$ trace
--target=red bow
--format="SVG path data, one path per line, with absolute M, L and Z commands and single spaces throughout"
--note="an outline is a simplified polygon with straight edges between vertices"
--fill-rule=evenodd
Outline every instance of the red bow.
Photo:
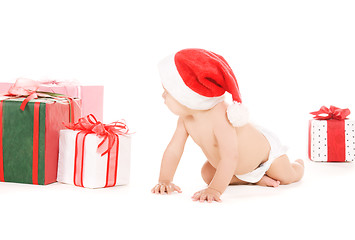
M 97 120 L 94 115 L 91 114 L 86 117 L 80 118 L 77 123 L 69 123 L 64 125 L 69 129 L 91 133 L 95 133 L 96 135 L 104 138 L 98 146 L 97 151 L 102 156 L 108 153 L 112 148 L 115 142 L 115 134 L 122 135 L 128 135 L 129 130 L 127 126 L 124 121 L 118 121 L 108 124 L 104 124 L 98 121 Z
M 57 99 L 60 98 L 68 98 L 61 94 L 46 92 L 42 92 L 37 89 L 42 85 L 50 84 L 48 82 L 42 83 L 34 80 L 23 78 L 18 78 L 15 83 L 16 84 L 12 85 L 5 96 L 13 98 L 16 98 L 25 97 L 25 99 L 22 103 L 20 107 L 20 108 L 23 112 L 28 102 L 34 99 L 36 99 L 40 97 Z
M 328 120 L 332 119 L 339 120 L 344 120 L 350 114 L 350 110 L 348 108 L 344 109 L 341 109 L 334 106 L 330 106 L 330 108 L 328 108 L 324 106 L 323 106 L 317 111 L 309 113 L 316 116 L 312 117 L 317 120 Z

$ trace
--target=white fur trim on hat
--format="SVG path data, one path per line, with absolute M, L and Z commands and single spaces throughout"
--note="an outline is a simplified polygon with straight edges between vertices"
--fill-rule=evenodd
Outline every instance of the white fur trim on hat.
M 191 109 L 200 110 L 206 110 L 210 109 L 220 102 L 224 101 L 224 95 L 217 97 L 206 97 L 199 94 L 187 87 L 180 75 L 176 67 L 174 59 L 174 54 L 167 57 L 161 61 L 158 65 L 159 70 L 163 86 L 178 102 L 187 107 Z
M 243 126 L 249 122 L 249 114 L 248 110 L 243 104 L 236 102 L 235 102 L 228 106 L 227 111 L 227 115 L 228 119 L 233 126 L 235 127 L 239 127 Z

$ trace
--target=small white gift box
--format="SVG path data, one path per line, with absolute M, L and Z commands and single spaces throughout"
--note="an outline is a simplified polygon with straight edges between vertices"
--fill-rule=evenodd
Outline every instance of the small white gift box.
M 127 184 L 129 183 L 130 167 L 131 137 L 128 135 L 113 134 L 114 143 L 111 145 L 111 149 L 106 151 L 104 154 L 98 152 L 98 146 L 105 141 L 105 138 L 94 133 L 90 133 L 86 131 L 77 131 L 69 129 L 60 131 L 58 168 L 57 181 L 60 182 L 88 188 L 101 188 Z M 109 144 L 104 144 L 106 149 Z
M 316 116 L 313 119 L 309 121 L 309 140 L 308 142 L 309 158 L 314 161 L 321 162 L 349 162 L 355 160 L 355 121 L 346 118 L 350 113 L 350 109 L 342 109 L 332 106 L 328 108 L 324 106 L 318 111 L 310 113 Z

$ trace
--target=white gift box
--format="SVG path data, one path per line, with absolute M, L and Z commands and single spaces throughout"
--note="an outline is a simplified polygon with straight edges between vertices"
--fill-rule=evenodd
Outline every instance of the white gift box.
M 84 187 L 89 188 L 102 188 L 106 186 L 108 154 L 102 156 L 96 150 L 102 139 L 93 133 L 87 135 L 85 141 L 83 153 L 84 155 L 84 159 L 82 169 L 82 182 Z M 77 131 L 66 129 L 67 130 L 60 130 L 59 149 L 58 170 L 57 181 L 60 182 L 74 185 L 74 169 L 75 159 L 76 137 L 79 131 Z M 124 185 L 129 183 L 130 167 L 131 137 L 119 135 L 118 161 L 117 165 L 116 182 L 115 186 L 118 185 Z
M 311 120 L 309 126 L 309 158 L 314 161 L 321 162 L 325 162 L 329 161 L 329 155 L 330 151 L 334 152 L 341 151 L 345 151 L 344 155 L 345 159 L 336 159 L 336 161 L 343 162 L 349 162 L 355 160 L 355 120 L 344 120 L 344 131 L 345 129 L 344 139 L 339 139 L 339 141 L 343 141 L 344 150 L 340 149 L 334 149 L 328 145 L 329 136 L 328 127 L 329 121 L 325 120 Z

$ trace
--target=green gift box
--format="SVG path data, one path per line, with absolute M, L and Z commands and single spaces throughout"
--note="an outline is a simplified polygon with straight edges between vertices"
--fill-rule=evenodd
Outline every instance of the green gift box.
M 59 131 L 65 128 L 63 123 L 71 121 L 76 121 L 80 116 L 80 99 L 60 99 L 42 98 L 29 101 L 23 111 L 19 109 L 25 98 L 20 98 L 12 99 L 6 98 L 0 101 L 0 181 L 7 182 L 25 183 L 45 185 L 56 181 L 57 174 L 59 143 Z

